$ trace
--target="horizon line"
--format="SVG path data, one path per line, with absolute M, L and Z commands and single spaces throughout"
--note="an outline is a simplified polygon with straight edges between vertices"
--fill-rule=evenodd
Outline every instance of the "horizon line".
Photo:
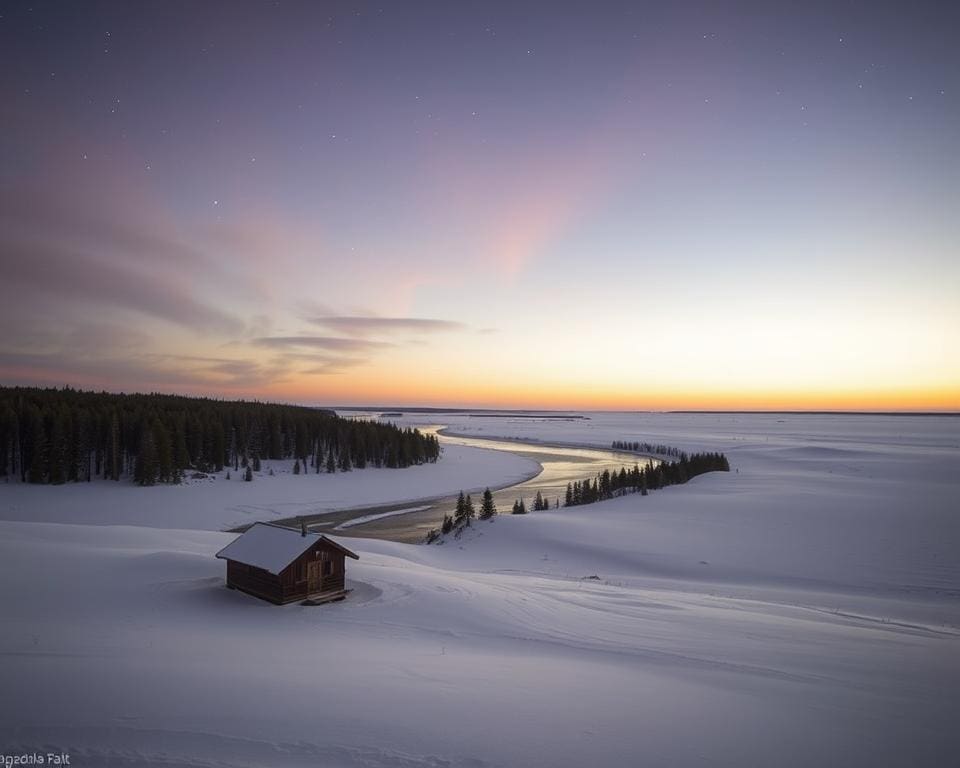
M 583 413 L 640 413 L 663 414 L 746 414 L 795 415 L 870 415 L 893 416 L 960 416 L 960 411 L 955 410 L 945 411 L 880 410 L 820 409 L 626 409 L 576 409 L 463 407 L 419 406 L 359 406 L 319 405 L 315 407 L 339 411 L 402 411 L 424 413 L 470 413 L 491 414 L 502 413 L 513 414 L 536 413 L 573 416 Z

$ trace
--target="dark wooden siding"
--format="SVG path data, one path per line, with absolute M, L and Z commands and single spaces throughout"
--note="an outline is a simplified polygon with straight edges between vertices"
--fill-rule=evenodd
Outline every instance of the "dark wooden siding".
M 342 552 L 321 541 L 316 546 L 309 549 L 282 572 L 280 577 L 283 593 L 283 601 L 287 602 L 299 599 L 304 599 L 310 596 L 342 590 L 345 585 L 345 558 Z M 310 589 L 311 584 L 308 578 L 312 563 L 317 563 L 313 567 L 317 569 L 319 578 L 314 583 L 314 589 Z M 329 573 L 323 574 L 324 563 L 329 563 Z
M 278 604 L 283 602 L 283 592 L 280 577 L 259 568 L 228 560 L 227 565 L 227 585 Z

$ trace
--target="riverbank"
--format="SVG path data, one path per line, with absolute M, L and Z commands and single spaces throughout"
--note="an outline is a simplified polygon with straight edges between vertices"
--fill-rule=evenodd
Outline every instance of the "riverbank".
M 533 462 L 539 468 L 526 477 L 500 486 L 468 486 L 462 489 L 465 493 L 477 496 L 487 487 L 493 491 L 495 504 L 501 513 L 508 512 L 516 499 L 522 498 L 530 502 L 538 491 L 555 504 L 563 499 L 567 484 L 594 477 L 606 470 L 613 471 L 652 459 L 631 453 L 586 446 L 550 445 L 541 442 L 505 441 L 496 439 L 450 436 L 444 427 L 428 426 L 422 430 L 439 435 L 443 446 L 497 451 Z M 457 494 L 445 494 L 433 497 L 417 499 L 415 506 L 408 500 L 367 507 L 337 510 L 277 520 L 279 524 L 295 527 L 304 521 L 313 531 L 354 537 L 383 539 L 414 544 L 423 543 L 429 531 L 439 527 L 445 514 L 451 514 L 455 506 Z M 248 524 L 233 530 L 240 532 L 248 528 Z
M 263 461 L 262 469 L 251 483 L 243 481 L 241 472 L 226 470 L 195 480 L 189 479 L 179 485 L 136 486 L 133 482 L 100 480 L 51 486 L 0 481 L 0 519 L 25 521 L 211 530 L 230 530 L 256 522 L 337 513 L 330 521 L 339 523 L 373 506 L 397 504 L 416 506 L 417 501 L 456 493 L 459 489 L 504 486 L 524 481 L 540 472 L 539 464 L 514 454 L 459 445 L 449 445 L 437 462 L 400 469 L 369 468 L 343 473 L 310 472 L 293 475 L 291 461 Z

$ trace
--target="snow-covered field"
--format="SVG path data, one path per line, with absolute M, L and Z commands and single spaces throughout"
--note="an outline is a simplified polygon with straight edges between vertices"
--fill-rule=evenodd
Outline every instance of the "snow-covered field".
M 264 461 L 253 482 L 244 482 L 241 471 L 223 471 L 198 480 L 187 479 L 181 485 L 160 485 L 144 490 L 126 480 L 116 483 L 100 479 L 92 482 L 57 486 L 39 486 L 18 483 L 0 484 L 0 519 L 105 525 L 124 524 L 162 528 L 226 530 L 250 523 L 388 503 L 397 500 L 416 500 L 457 493 L 460 489 L 475 493 L 489 487 L 499 487 L 519 482 L 539 472 L 539 465 L 530 459 L 502 452 L 452 444 L 446 445 L 438 463 L 398 469 L 370 468 L 343 473 L 292 474 L 293 461 Z
M 204 529 L 235 521 L 221 481 L 179 489 L 204 510 L 167 509 L 153 495 L 169 489 L 110 489 L 131 511 L 69 513 L 85 489 L 0 487 L 0 562 L 3 621 L 0 625 L 0 753 L 63 747 L 76 765 L 275 766 L 946 766 L 960 753 L 956 716 L 960 708 L 960 419 L 941 417 L 592 414 L 588 422 L 430 417 L 461 433 L 600 445 L 632 439 L 727 452 L 735 471 L 698 477 L 689 484 L 584 507 L 496 519 L 477 526 L 463 539 L 432 547 L 350 539 L 361 560 L 348 563 L 349 600 L 324 607 L 272 606 L 223 587 L 223 564 L 212 555 L 233 536 Z M 481 486 L 525 469 L 511 460 L 474 483 L 451 477 L 453 462 L 378 477 L 375 471 L 338 476 L 342 498 L 362 503 L 411 500 L 464 485 Z M 254 506 L 272 510 L 303 477 L 282 476 Z

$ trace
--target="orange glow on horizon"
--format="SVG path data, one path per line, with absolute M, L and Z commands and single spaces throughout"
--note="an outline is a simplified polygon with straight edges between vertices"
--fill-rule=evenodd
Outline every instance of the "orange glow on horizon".
M 713 391 L 690 389 L 626 391 L 598 389 L 590 392 L 571 388 L 538 389 L 532 385 L 500 388 L 493 392 L 479 387 L 465 388 L 459 385 L 426 387 L 422 382 L 395 382 L 387 389 L 380 382 L 354 380 L 342 385 L 321 388 L 292 384 L 268 388 L 261 396 L 296 402 L 352 406 L 393 406 L 549 410 L 587 410 L 610 411 L 637 410 L 747 410 L 955 412 L 960 410 L 960 388 L 952 387 L 921 389 L 887 389 L 797 391 Z

